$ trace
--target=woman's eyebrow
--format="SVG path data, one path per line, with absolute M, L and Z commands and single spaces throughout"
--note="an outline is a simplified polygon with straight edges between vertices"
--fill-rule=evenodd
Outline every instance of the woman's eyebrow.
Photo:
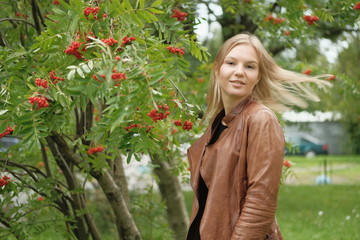
M 237 58 L 236 57 L 228 56 L 227 57 L 226 56 L 224 60 L 229 59 L 233 60 L 237 60 Z M 258 61 L 254 60 L 249 60 L 245 62 L 249 63 L 253 63 L 258 64 Z

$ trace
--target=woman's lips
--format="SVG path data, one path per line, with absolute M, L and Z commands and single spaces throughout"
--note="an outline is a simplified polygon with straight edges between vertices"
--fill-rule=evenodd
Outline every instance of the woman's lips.
M 245 85 L 245 82 L 241 80 L 230 80 L 230 84 L 231 83 L 237 86 L 241 86 Z

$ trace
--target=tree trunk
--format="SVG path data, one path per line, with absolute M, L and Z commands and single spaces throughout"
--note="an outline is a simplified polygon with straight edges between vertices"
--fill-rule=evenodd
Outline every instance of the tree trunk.
M 122 193 L 122 191 L 114 180 L 111 174 L 106 170 L 103 172 L 90 169 L 90 173 L 98 182 L 110 203 L 116 218 L 116 225 L 118 229 L 119 240 L 141 240 L 141 236 L 138 230 L 125 199 Z M 66 160 L 64 161 L 74 164 L 78 167 L 82 160 L 81 156 L 76 153 L 72 150 L 64 139 L 60 135 L 53 131 L 53 136 L 50 137 L 57 145 L 61 152 L 61 156 Z
M 111 205 L 113 210 L 116 217 L 116 223 L 118 230 L 119 235 L 119 239 L 124 240 L 140 240 L 141 236 L 139 231 L 131 215 L 125 199 L 121 191 L 108 171 L 105 171 L 102 173 L 98 171 L 90 171 L 91 175 L 96 178 Z
M 162 159 L 159 154 L 154 154 L 150 156 L 153 163 L 159 167 L 154 168 L 154 172 L 159 179 L 159 187 L 162 197 L 166 201 L 168 221 L 172 230 L 174 231 L 177 240 L 181 240 L 186 239 L 188 228 L 188 220 L 189 220 L 181 187 L 179 180 L 177 176 L 171 172 L 172 164 L 165 159 Z
M 123 164 L 123 161 L 121 157 L 115 157 L 115 158 L 112 163 L 112 172 L 113 178 L 115 182 L 120 189 L 120 190 L 129 209 L 130 209 L 130 203 L 129 192 L 126 177 Z

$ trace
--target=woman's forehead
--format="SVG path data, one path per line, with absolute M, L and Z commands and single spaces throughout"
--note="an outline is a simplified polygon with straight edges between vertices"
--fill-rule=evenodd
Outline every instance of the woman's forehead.
M 253 46 L 249 44 L 247 44 L 243 43 L 245 44 L 240 44 L 236 45 L 228 52 L 224 58 L 225 59 L 246 59 L 247 61 L 251 61 L 258 62 L 258 56 L 257 52 Z

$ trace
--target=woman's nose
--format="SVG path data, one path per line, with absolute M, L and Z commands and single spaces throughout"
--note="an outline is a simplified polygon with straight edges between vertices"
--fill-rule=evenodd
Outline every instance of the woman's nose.
M 236 66 L 235 71 L 235 75 L 237 76 L 241 76 L 245 73 L 244 72 L 243 66 Z

